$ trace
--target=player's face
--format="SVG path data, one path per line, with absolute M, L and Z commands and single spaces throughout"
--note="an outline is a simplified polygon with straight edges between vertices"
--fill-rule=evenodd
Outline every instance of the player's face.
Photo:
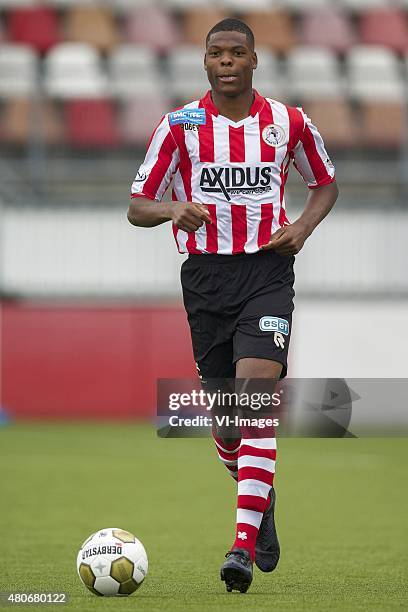
M 212 89 L 218 93 L 230 97 L 234 97 L 252 88 L 252 81 L 253 71 L 257 65 L 257 58 L 254 50 L 250 47 L 245 34 L 240 32 L 230 32 L 217 32 L 211 35 L 208 43 L 204 60 L 204 64 Z

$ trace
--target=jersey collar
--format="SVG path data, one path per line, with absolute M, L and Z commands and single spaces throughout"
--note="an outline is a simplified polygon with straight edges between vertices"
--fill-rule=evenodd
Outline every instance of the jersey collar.
M 250 109 L 250 114 L 249 116 L 253 117 L 262 110 L 265 103 L 265 98 L 260 95 L 254 88 L 253 90 L 254 96 L 254 100 Z M 206 94 L 200 101 L 200 107 L 203 107 L 211 113 L 212 115 L 217 116 L 219 115 L 219 111 L 213 102 L 211 94 L 211 89 Z

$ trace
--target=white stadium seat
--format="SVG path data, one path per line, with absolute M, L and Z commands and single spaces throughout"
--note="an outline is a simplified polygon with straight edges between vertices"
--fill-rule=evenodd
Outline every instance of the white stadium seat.
M 0 45 L 0 96 L 4 98 L 21 97 L 28 97 L 36 92 L 38 73 L 38 58 L 35 52 L 29 47 L 22 45 L 4 43 Z
M 192 46 L 178 46 L 169 54 L 168 59 L 171 92 L 174 96 L 183 100 L 197 99 L 203 96 L 210 87 L 203 64 L 204 54 L 203 48 Z
M 280 71 L 278 61 L 274 53 L 268 49 L 261 47 L 256 49 L 258 60 L 258 66 L 254 73 L 254 87 L 258 90 L 261 95 L 275 99 L 279 99 L 284 94 L 283 81 Z
M 45 74 L 44 79 L 45 92 L 50 96 L 61 98 L 91 98 L 104 97 L 108 93 L 108 80 L 101 67 L 98 53 L 92 46 L 82 43 L 63 43 L 53 48 L 46 57 L 44 63 Z
M 46 4 L 48 4 L 52 5 L 56 8 L 60 8 L 62 9 L 76 6 L 80 6 L 95 4 L 95 0 L 47 0 Z
M 113 9 L 126 12 L 132 10 L 148 5 L 159 4 L 166 4 L 167 0 L 164 3 L 159 0 L 142 0 L 104 0 L 104 3 L 110 5 Z M 95 2 L 95 0 L 86 0 L 88 1 Z M 65 0 L 58 0 L 63 1 Z
M 145 97 L 163 94 L 163 79 L 158 67 L 156 54 L 148 47 L 128 44 L 116 48 L 109 57 L 109 71 L 110 75 L 112 92 L 117 96 L 122 98 L 133 97 Z
M 38 4 L 37 0 L 0 0 L 0 9 L 14 9 L 24 7 L 29 7 Z
M 203 8 L 212 7 L 219 4 L 216 0 L 165 0 L 164 3 L 166 6 L 173 10 L 178 10 L 182 11 L 187 10 L 193 10 L 199 8 Z
M 248 0 L 220 0 L 217 3 L 218 6 L 232 11 L 243 12 L 247 13 L 250 12 L 254 12 L 258 10 L 262 11 L 266 11 L 276 7 L 276 3 L 272 0 L 251 0 L 249 3 Z
M 344 87 L 339 68 L 337 57 L 333 52 L 327 49 L 316 47 L 307 46 L 305 47 L 298 47 L 288 54 L 286 61 L 288 84 L 291 96 L 303 100 L 320 98 L 331 99 L 341 97 Z
M 351 49 L 346 58 L 346 66 L 348 79 L 349 93 L 353 98 L 359 101 L 368 101 L 373 100 L 378 101 L 401 102 L 404 95 L 404 88 L 403 81 L 398 60 L 396 56 L 390 49 L 383 47 L 359 45 Z
M 325 7 L 329 7 L 333 5 L 333 0 L 281 0 L 279 3 L 281 7 L 289 10 L 300 11 L 306 11 L 310 9 L 315 9 Z
M 345 8 L 357 11 L 374 8 L 378 8 L 378 7 L 382 8 L 385 6 L 389 6 L 392 4 L 392 0 L 341 0 L 340 2 Z

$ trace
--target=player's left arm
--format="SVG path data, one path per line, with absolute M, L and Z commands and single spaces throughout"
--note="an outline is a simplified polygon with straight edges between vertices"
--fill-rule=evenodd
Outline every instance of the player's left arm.
M 335 169 L 326 151 L 321 135 L 302 109 L 297 109 L 297 118 L 302 127 L 298 142 L 290 154 L 296 168 L 309 188 L 309 193 L 303 213 L 293 224 L 285 226 L 277 230 L 272 236 L 270 242 L 261 248 L 267 250 L 271 249 L 282 255 L 292 256 L 298 253 L 306 240 L 312 233 L 317 226 L 328 214 L 336 201 L 339 192 L 335 177 Z
M 319 223 L 325 218 L 332 208 L 337 199 L 339 192 L 336 180 L 329 184 L 309 191 L 309 194 L 304 211 L 297 221 L 290 225 L 285 226 L 277 230 L 271 238 L 270 242 L 260 248 L 263 250 L 274 250 L 281 255 L 291 256 L 297 254 L 302 248 L 306 240 L 312 233 Z

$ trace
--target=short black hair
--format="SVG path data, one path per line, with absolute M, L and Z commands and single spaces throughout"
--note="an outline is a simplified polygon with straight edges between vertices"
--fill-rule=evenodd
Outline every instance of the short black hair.
M 238 19 L 234 18 L 226 18 L 215 25 L 208 33 L 206 39 L 206 46 L 208 46 L 208 42 L 211 35 L 218 32 L 227 31 L 233 31 L 240 32 L 245 34 L 250 47 L 254 50 L 254 35 L 250 27 L 244 22 Z

